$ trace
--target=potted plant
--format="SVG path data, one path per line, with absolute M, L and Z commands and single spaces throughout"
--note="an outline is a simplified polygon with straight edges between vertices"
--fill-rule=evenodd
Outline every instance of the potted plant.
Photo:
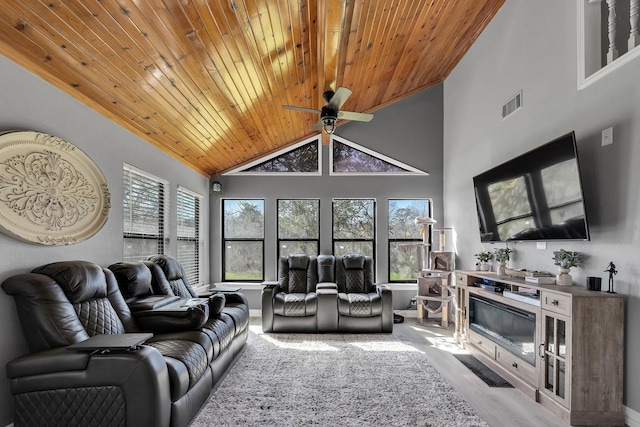
M 498 275 L 504 275 L 506 272 L 506 264 L 510 258 L 509 254 L 514 252 L 509 248 L 497 248 L 495 250 L 494 257 L 499 264 L 498 271 Z
M 490 269 L 490 265 L 488 263 L 494 255 L 489 251 L 482 251 L 474 255 L 478 260 L 480 262 L 479 269 L 483 271 L 487 271 Z
M 553 257 L 554 265 L 559 266 L 559 272 L 556 278 L 556 283 L 559 285 L 572 285 L 572 278 L 569 273 L 571 267 L 578 267 L 581 260 L 582 256 L 581 252 L 569 251 L 562 249 L 558 251 L 553 251 L 554 256 Z

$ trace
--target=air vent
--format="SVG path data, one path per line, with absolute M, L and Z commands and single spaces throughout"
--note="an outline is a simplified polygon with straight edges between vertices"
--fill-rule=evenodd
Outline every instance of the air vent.
M 502 114 L 503 120 L 514 113 L 522 107 L 522 93 L 521 91 L 508 100 L 502 107 Z

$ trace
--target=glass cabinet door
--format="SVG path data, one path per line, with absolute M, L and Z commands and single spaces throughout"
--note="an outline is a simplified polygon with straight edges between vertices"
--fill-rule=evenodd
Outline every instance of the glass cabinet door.
M 542 366 L 543 370 L 542 374 L 543 390 L 548 394 L 561 403 L 565 403 L 567 399 L 566 390 L 566 382 L 568 379 L 566 371 L 567 361 L 567 337 L 568 319 L 560 315 L 543 312 L 543 341 L 540 346 L 543 350 L 540 356 L 543 360 Z

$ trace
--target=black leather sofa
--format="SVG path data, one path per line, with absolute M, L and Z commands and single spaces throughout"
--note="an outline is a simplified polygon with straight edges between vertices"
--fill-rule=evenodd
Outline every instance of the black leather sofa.
M 143 322 L 127 304 L 112 270 L 85 261 L 70 261 L 49 264 L 9 278 L 1 285 L 5 292 L 14 297 L 19 318 L 31 353 L 9 362 L 6 369 L 14 404 L 14 426 L 187 426 L 206 400 L 217 380 L 246 341 L 246 333 L 236 334 L 235 327 L 218 338 L 215 331 L 204 331 L 204 325 L 217 315 L 209 311 L 204 322 L 202 312 L 209 309 L 208 301 L 188 305 L 165 299 L 156 324 L 151 313 L 145 313 Z M 112 344 L 87 351 L 73 349 L 74 344 L 91 342 L 90 337 L 109 338 Z M 131 347 L 120 346 L 131 334 L 151 331 L 145 344 Z M 135 275 L 128 277 L 139 293 L 148 284 L 152 276 L 140 268 L 140 276 Z M 203 326 L 180 330 L 185 322 L 203 323 Z M 153 311 L 153 307 L 138 308 L 138 312 Z
M 360 254 L 350 253 L 343 256 L 321 255 L 315 257 L 302 254 L 293 254 L 279 259 L 278 282 L 265 282 L 262 294 L 262 328 L 264 332 L 293 332 L 314 333 L 337 332 L 360 333 L 393 332 L 393 313 L 392 292 L 389 286 L 373 283 L 373 259 Z

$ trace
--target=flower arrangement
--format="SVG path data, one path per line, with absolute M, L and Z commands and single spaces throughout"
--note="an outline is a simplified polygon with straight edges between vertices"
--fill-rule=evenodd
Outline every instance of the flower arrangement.
M 497 248 L 494 255 L 495 259 L 500 263 L 505 263 L 510 260 L 509 254 L 514 252 L 512 249 L 508 248 Z
M 486 263 L 490 261 L 493 256 L 493 254 L 489 251 L 482 251 L 474 255 L 481 263 Z
M 558 266 L 561 268 L 568 269 L 572 267 L 577 267 L 581 261 L 582 254 L 579 252 L 567 251 L 563 249 L 558 250 L 560 251 L 554 251 L 553 254 L 554 265 Z

